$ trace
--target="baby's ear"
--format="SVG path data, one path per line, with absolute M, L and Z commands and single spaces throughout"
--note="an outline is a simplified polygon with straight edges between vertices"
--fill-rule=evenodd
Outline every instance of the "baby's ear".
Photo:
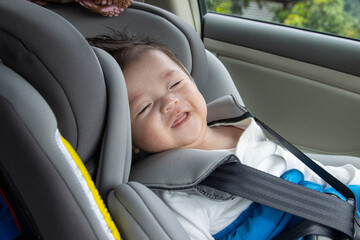
M 148 153 L 133 145 L 132 148 L 132 164 L 136 163 L 150 156 L 151 154 Z
M 133 153 L 137 154 L 140 153 L 140 149 L 139 148 L 134 146 L 135 145 L 132 145 L 132 149 Z

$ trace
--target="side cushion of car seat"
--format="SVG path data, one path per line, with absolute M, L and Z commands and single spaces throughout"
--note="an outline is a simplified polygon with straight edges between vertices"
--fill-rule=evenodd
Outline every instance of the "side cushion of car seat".
M 107 110 L 106 126 L 104 133 L 101 154 L 99 161 L 96 182 L 101 195 L 105 198 L 107 197 L 110 191 L 120 184 L 127 182 L 131 166 L 132 146 L 131 137 L 130 118 L 128 100 L 125 82 L 123 75 L 115 59 L 103 50 L 94 47 L 93 49 L 97 56 L 104 73 L 104 76 L 107 88 L 108 105 Z
M 16 214 L 24 219 L 19 226 L 23 229 L 28 228 L 32 229 L 34 235 L 47 239 L 120 239 L 118 231 L 104 205 L 82 162 L 70 145 L 60 134 L 55 116 L 47 103 L 31 85 L 15 72 L 4 65 L 0 64 L 0 150 L 1 158 L 0 163 L 2 186 L 6 181 L 13 195 L 17 196 L 17 203 L 21 203 L 20 210 Z

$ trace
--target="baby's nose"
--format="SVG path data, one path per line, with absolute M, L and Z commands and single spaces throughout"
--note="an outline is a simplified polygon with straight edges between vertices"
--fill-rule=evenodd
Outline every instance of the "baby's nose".
M 166 113 L 173 110 L 178 102 L 179 102 L 179 99 L 176 97 L 168 97 L 164 99 L 164 103 L 162 108 L 162 112 L 165 113 Z

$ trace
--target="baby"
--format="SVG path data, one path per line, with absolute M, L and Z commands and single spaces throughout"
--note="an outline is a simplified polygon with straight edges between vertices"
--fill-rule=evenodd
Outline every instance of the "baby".
M 206 102 L 194 83 L 190 75 L 171 51 L 156 43 L 146 40 L 141 40 L 122 35 L 115 39 L 108 37 L 102 37 L 89 39 L 90 44 L 103 49 L 112 55 L 119 64 L 124 74 L 127 87 L 130 107 L 132 137 L 134 152 L 145 151 L 151 153 L 155 153 L 173 149 L 188 148 L 210 150 L 225 149 L 236 154 L 242 163 L 299 184 L 321 191 L 328 187 L 324 181 L 316 175 L 291 154 L 273 142 L 268 140 L 260 128 L 251 117 L 236 123 L 218 125 L 209 127 L 207 123 L 207 111 Z M 164 190 L 156 190 L 155 193 L 169 206 L 192 239 L 271 239 L 290 226 L 298 220 L 289 214 L 255 203 L 240 197 L 222 201 L 210 199 L 197 192 L 187 192 Z M 360 184 L 360 171 L 349 164 L 342 167 L 323 166 L 345 184 Z

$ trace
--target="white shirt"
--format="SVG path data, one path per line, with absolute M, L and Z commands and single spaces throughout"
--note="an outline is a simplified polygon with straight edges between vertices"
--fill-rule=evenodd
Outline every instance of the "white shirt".
M 223 201 L 210 199 L 196 192 L 188 192 L 161 190 L 156 190 L 155 192 L 168 206 L 174 213 L 184 228 L 188 233 L 191 239 L 213 239 L 212 235 L 217 233 L 225 228 L 235 220 L 242 212 L 248 208 L 252 201 L 239 197 L 229 200 Z M 314 182 L 322 185 L 326 188 L 326 183 L 289 152 L 268 139 L 252 118 L 249 118 L 232 125 L 245 130 L 239 139 L 237 146 L 234 152 L 243 164 L 253 167 L 276 176 L 280 176 L 286 171 L 290 169 L 297 169 L 303 173 L 306 180 Z M 346 184 L 360 184 L 360 171 L 350 164 L 340 167 L 324 166 L 319 164 L 341 181 Z

